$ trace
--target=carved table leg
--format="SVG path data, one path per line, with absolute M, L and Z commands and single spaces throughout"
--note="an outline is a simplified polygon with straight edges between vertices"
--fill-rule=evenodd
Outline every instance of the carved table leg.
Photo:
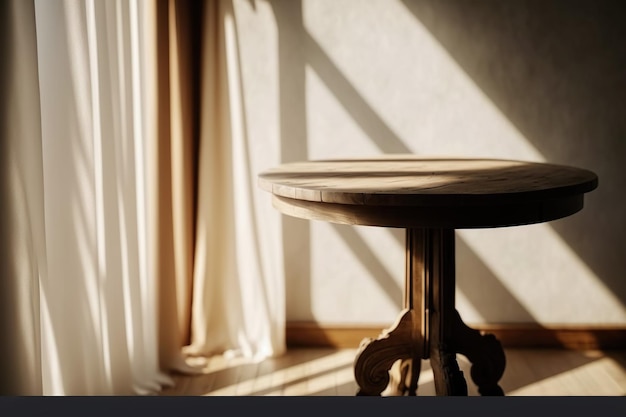
M 406 250 L 407 262 L 404 309 L 395 324 L 376 339 L 366 339 L 362 341 L 355 362 L 355 379 L 360 388 L 358 395 L 378 395 L 382 393 L 394 395 L 416 395 L 420 370 L 421 360 L 430 358 L 437 395 L 467 395 L 467 385 L 456 359 L 456 353 L 464 354 L 472 363 L 471 375 L 482 395 L 504 395 L 498 383 L 504 371 L 505 359 L 502 347 L 493 335 L 482 335 L 464 324 L 455 308 L 455 231 L 451 229 L 407 229 Z
M 414 325 L 412 312 L 405 309 L 396 322 L 391 328 L 385 331 L 376 339 L 364 339 L 361 343 L 354 365 L 356 381 L 360 389 L 357 395 L 379 395 L 388 387 L 390 380 L 389 371 L 397 360 L 412 360 L 414 356 L 413 343 L 411 337 Z M 394 390 L 402 394 L 408 389 L 405 375 L 396 375 L 394 383 L 399 385 Z M 400 371 L 407 368 L 400 366 Z
M 429 250 L 425 262 L 425 268 L 427 272 L 427 309 L 429 316 L 430 361 L 434 376 L 435 387 L 437 395 L 467 395 L 467 387 L 466 382 L 456 360 L 456 351 L 453 344 L 453 329 L 455 309 L 455 271 L 454 230 L 448 229 L 428 230 L 428 246 Z
M 491 334 L 481 334 L 480 332 L 469 327 L 463 322 L 458 312 L 455 312 L 454 323 L 454 339 L 456 351 L 466 356 L 472 364 L 471 373 L 472 379 L 477 386 L 480 394 L 486 396 L 503 396 L 504 392 L 498 383 L 504 372 L 506 361 L 504 351 L 499 341 Z
M 415 355 L 411 362 L 411 372 L 409 380 L 407 395 L 411 396 L 417 396 L 417 391 L 419 378 L 421 371 L 421 356 Z
M 467 396 L 467 385 L 462 372 L 459 367 L 456 359 L 456 355 L 447 345 L 441 345 L 437 348 L 431 348 L 430 358 L 431 366 L 433 370 L 435 386 L 437 395 L 454 396 Z

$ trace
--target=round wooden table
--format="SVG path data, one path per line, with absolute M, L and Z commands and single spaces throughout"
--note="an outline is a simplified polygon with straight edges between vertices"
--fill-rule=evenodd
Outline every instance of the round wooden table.
M 430 359 L 437 395 L 467 395 L 467 385 L 456 361 L 456 354 L 461 353 L 472 363 L 471 376 L 481 395 L 504 395 L 498 383 L 505 369 L 505 355 L 500 343 L 493 335 L 480 333 L 464 324 L 455 308 L 455 229 L 501 227 L 545 222 L 571 215 L 582 209 L 584 194 L 597 188 L 598 178 L 593 172 L 568 166 L 507 160 L 485 159 L 452 159 L 418 158 L 412 155 L 396 155 L 369 159 L 310 161 L 284 164 L 259 174 L 259 186 L 273 194 L 273 205 L 284 214 L 301 218 L 347 224 L 406 228 L 406 274 L 404 308 L 395 323 L 376 339 L 366 339 L 361 344 L 354 364 L 356 381 L 359 386 L 359 395 L 380 395 L 390 384 L 389 370 L 394 366 L 399 375 L 394 380 L 400 393 L 416 395 L 421 359 Z

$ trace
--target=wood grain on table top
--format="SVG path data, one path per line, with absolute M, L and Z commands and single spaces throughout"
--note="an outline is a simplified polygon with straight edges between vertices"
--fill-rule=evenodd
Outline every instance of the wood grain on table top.
M 525 200 L 560 198 L 590 192 L 597 187 L 598 179 L 594 172 L 569 166 L 509 160 L 445 158 L 422 158 L 411 155 L 389 155 L 378 158 L 308 161 L 287 163 L 259 174 L 259 183 L 262 188 L 278 196 L 307 201 L 346 204 L 373 205 L 476 204 L 495 202 L 517 202 Z

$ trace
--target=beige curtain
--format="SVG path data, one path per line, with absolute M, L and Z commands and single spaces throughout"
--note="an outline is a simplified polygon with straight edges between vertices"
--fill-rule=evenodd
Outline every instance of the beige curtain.
M 156 3 L 156 14 L 157 130 L 156 162 L 154 172 L 156 179 L 154 194 L 156 201 L 151 205 L 156 211 L 154 227 L 156 233 L 155 246 L 155 270 L 160 287 L 159 305 L 160 327 L 159 339 L 161 364 L 165 369 L 172 368 L 183 371 L 190 371 L 183 359 L 180 349 L 189 343 L 190 330 L 193 263 L 195 202 L 197 154 L 199 130 L 198 108 L 199 52 L 198 48 L 200 31 L 202 4 L 198 2 L 163 0 Z
M 40 308 L 43 394 L 58 395 L 154 393 L 170 382 L 159 363 L 158 283 L 155 279 L 154 255 L 150 250 L 155 234 L 151 223 L 156 179 L 151 168 L 154 154 L 156 127 L 154 57 L 155 9 L 151 3 L 142 1 L 44 0 L 35 2 L 38 81 L 40 88 L 41 130 L 45 232 L 35 238 L 46 243 L 47 274 L 40 277 Z
M 280 257 L 274 239 L 278 216 L 259 220 L 255 174 L 246 133 L 244 85 L 241 78 L 235 14 L 231 1 L 46 0 L 2 2 L 0 51 L 5 59 L 0 64 L 0 159 L 0 226 L 0 315 L 0 394 L 84 395 L 149 394 L 172 382 L 167 371 L 200 372 L 187 365 L 186 358 L 230 351 L 241 355 L 260 357 L 279 354 L 284 350 L 284 295 Z
M 159 240 L 159 268 L 161 288 L 161 364 L 173 364 L 174 368 L 189 372 L 180 355 L 180 347 L 185 345 L 184 356 L 204 356 L 224 352 L 258 358 L 281 354 L 284 350 L 284 289 L 282 269 L 276 267 L 278 252 L 268 259 L 261 255 L 261 246 L 269 246 L 267 240 L 278 233 L 274 230 L 268 233 L 269 224 L 261 225 L 255 208 L 256 174 L 251 166 L 244 108 L 244 98 L 235 11 L 231 0 L 196 2 L 171 0 L 157 3 L 159 115 L 169 114 L 169 118 L 159 118 Z

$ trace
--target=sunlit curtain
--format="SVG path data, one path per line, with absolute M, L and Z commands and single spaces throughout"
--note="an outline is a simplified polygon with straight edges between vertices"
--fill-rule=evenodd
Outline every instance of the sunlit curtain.
M 259 220 L 254 163 L 245 132 L 245 110 L 239 66 L 235 20 L 231 1 L 51 0 L 15 0 L 2 3 L 2 57 L 10 57 L 0 62 L 0 127 L 1 139 L 0 196 L 1 302 L 0 393 L 61 395 L 154 393 L 171 382 L 168 371 L 196 372 L 184 359 L 229 351 L 241 355 L 261 357 L 281 353 L 284 347 L 284 295 L 275 219 Z
M 151 245 L 156 237 L 151 223 L 154 216 L 152 189 L 157 182 L 149 163 L 154 153 L 154 52 L 150 48 L 154 23 L 150 3 L 133 1 L 35 1 L 43 157 L 43 189 L 45 208 L 45 235 L 37 236 L 46 242 L 48 273 L 41 280 L 41 316 L 43 392 L 52 395 L 77 394 L 120 394 L 156 392 L 168 380 L 160 371 L 158 356 L 158 286 L 154 278 L 155 266 L 151 264 Z

